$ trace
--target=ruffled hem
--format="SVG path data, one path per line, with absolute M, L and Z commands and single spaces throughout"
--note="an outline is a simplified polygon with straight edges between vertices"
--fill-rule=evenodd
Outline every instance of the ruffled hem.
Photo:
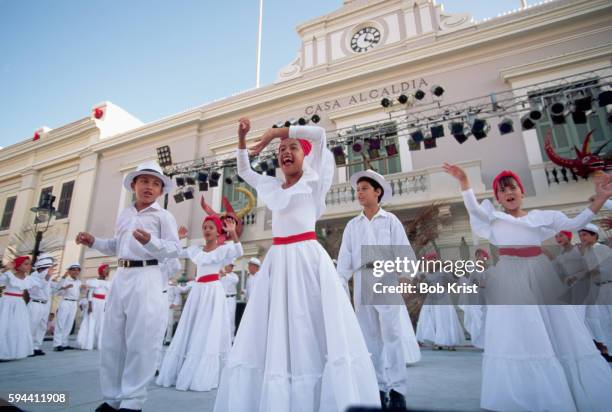
M 215 407 L 216 412 L 227 411 L 292 411 L 296 410 L 330 412 L 340 412 L 353 405 L 380 407 L 376 382 L 368 382 L 369 370 L 371 370 L 370 355 L 357 357 L 341 357 L 325 363 L 324 370 L 319 374 L 294 374 L 265 372 L 263 367 L 252 364 L 228 364 L 223 371 L 221 379 L 221 388 L 217 395 Z M 241 396 L 231 396 L 230 392 L 234 388 L 241 388 Z M 372 388 L 371 393 L 367 393 L 359 388 Z M 342 387 L 335 387 L 333 382 L 342 382 Z M 256 409 L 252 405 L 259 405 Z
M 185 391 L 189 390 L 194 391 L 209 391 L 215 389 L 219 386 L 220 376 L 225 364 L 227 353 L 213 354 L 200 354 L 190 353 L 186 356 L 181 356 L 170 352 L 165 355 L 159 376 L 156 381 L 157 385 L 165 387 L 175 386 L 177 390 Z
M 612 388 L 612 370 L 598 352 L 577 357 L 560 357 L 560 361 L 569 382 L 570 389 L 577 407 L 581 411 L 608 411 L 612 402 L 612 393 L 609 388 Z

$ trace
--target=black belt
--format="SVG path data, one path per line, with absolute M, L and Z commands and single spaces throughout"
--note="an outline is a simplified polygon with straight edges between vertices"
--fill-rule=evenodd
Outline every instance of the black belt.
M 34 299 L 30 299 L 30 301 L 42 304 L 47 304 L 47 301 Z
M 236 297 L 236 294 L 231 294 L 233 295 L 226 295 L 227 298 Z
M 143 260 L 129 260 L 119 259 L 118 262 L 118 266 L 124 268 L 133 268 L 137 267 L 154 266 L 159 264 L 158 260 L 156 259 L 141 261 Z
M 77 302 L 77 300 L 76 299 L 72 299 L 64 298 L 64 300 L 68 301 Z
M 167 290 L 163 290 L 162 293 L 167 293 Z

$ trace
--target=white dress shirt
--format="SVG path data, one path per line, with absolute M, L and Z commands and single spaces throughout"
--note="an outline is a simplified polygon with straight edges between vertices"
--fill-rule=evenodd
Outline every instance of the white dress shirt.
M 29 295 L 31 299 L 42 301 L 48 301 L 51 296 L 51 280 L 46 280 L 45 278 L 47 275 L 49 269 L 46 269 L 40 272 L 36 271 L 32 272 L 31 276 L 38 279 L 39 281 L 36 285 L 28 289 Z
M 239 278 L 237 274 L 233 272 L 230 272 L 223 276 L 220 280 L 224 287 L 226 295 L 233 295 L 237 294 L 237 289 L 236 287 L 239 282 Z
M 74 279 L 68 275 L 67 277 L 59 281 L 57 288 L 58 290 L 56 294 L 66 299 L 75 300 L 73 301 L 78 301 L 80 296 L 80 291 L 81 281 L 78 279 Z M 61 290 L 61 288 L 68 285 L 72 285 L 72 287 L 65 289 Z

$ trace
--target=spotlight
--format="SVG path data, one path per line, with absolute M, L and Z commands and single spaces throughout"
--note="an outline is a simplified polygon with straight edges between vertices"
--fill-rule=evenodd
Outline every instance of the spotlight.
M 190 175 L 185 178 L 186 184 L 192 186 L 196 184 L 195 178 L 192 176 Z
M 291 118 L 285 122 L 286 127 L 293 126 L 297 125 L 298 124 L 298 120 L 294 118 Z M 286 125 L 289 124 L 289 126 Z
M 206 182 L 208 178 L 208 174 L 206 172 L 202 171 L 200 171 L 199 173 L 198 171 L 197 178 L 198 182 Z
M 391 100 L 387 98 L 383 98 L 380 103 L 382 107 L 387 108 L 393 105 Z
M 379 138 L 370 138 L 372 139 L 368 139 L 368 152 L 370 159 L 374 159 L 380 157 L 379 151 L 381 146 Z
M 360 139 L 356 139 L 352 145 L 352 149 L 354 153 L 359 153 L 362 151 L 363 147 L 363 141 Z
M 408 96 L 404 95 L 406 94 L 401 94 L 398 98 L 398 102 L 401 104 L 406 104 L 408 101 Z M 382 102 L 381 103 L 382 105 Z
M 471 132 L 477 140 L 479 140 L 486 137 L 489 130 L 490 130 L 490 126 L 486 120 L 477 118 L 473 120 L 471 127 Z
M 461 121 L 462 122 L 451 122 L 449 127 L 450 131 L 450 132 L 457 141 L 461 144 L 462 144 L 469 138 L 466 136 L 465 127 L 465 123 Z
M 430 128 L 430 130 L 432 138 L 440 138 L 444 136 L 444 129 L 443 125 L 435 125 Z
M 315 114 L 311 117 L 311 121 L 316 124 L 321 120 L 320 116 L 316 114 Z
M 607 90 L 602 92 L 598 95 L 598 99 L 599 107 L 605 107 L 608 105 L 612 104 L 612 90 Z
M 279 125 L 276 124 L 272 125 L 272 128 L 278 128 L 278 126 Z
M 298 120 L 298 125 L 303 125 L 301 126 L 308 124 L 309 120 L 309 119 L 304 117 L 300 117 Z
M 612 125 L 612 113 L 608 113 L 607 115 L 607 119 L 608 123 L 611 123 Z
M 201 191 L 207 191 L 209 187 L 209 186 L 207 181 L 202 181 L 198 183 L 198 190 Z
M 440 85 L 433 85 L 430 90 L 432 94 L 433 94 L 437 97 L 438 97 L 442 96 L 445 91 Z
M 534 122 L 529 116 L 529 114 L 522 116 L 521 119 L 521 125 L 523 130 L 529 130 L 534 128 L 535 127 L 535 123 Z
M 192 187 L 188 187 L 183 193 L 184 198 L 188 200 L 190 200 L 194 198 L 194 188 Z
M 565 117 L 568 113 L 567 105 L 565 100 L 560 100 L 553 103 L 550 107 L 550 113 L 553 124 L 562 124 L 566 123 Z
M 498 128 L 501 135 L 503 135 L 511 133 L 514 131 L 512 119 L 508 118 L 503 118 L 498 125 Z
M 174 199 L 176 203 L 180 203 L 184 201 L 184 197 L 182 192 L 177 192 L 177 193 L 173 195 Z
M 267 176 L 275 177 L 276 175 L 276 169 L 274 168 L 270 168 L 265 172 Z
M 215 170 L 216 171 L 211 172 L 209 176 L 209 187 L 218 187 L 218 182 L 220 178 L 220 173 Z
M 182 176 L 177 176 L 175 179 L 178 187 L 182 187 L 185 186 L 185 178 Z
M 394 156 L 398 154 L 398 152 L 396 144 L 394 142 L 388 143 L 390 144 L 385 145 L 385 149 L 387 153 L 387 156 Z
M 424 134 L 422 130 L 423 129 L 418 129 L 411 133 L 410 132 L 410 137 L 416 142 L 420 142 L 424 140 Z
M 275 169 L 280 167 L 280 165 L 278 159 L 279 158 L 274 157 L 273 159 L 272 157 L 272 163 L 274 169 L 275 167 Z
M 262 172 L 264 172 L 268 170 L 268 163 L 265 161 L 260 161 L 259 164 L 259 166 Z
M 425 92 L 419 89 L 414 93 L 414 97 L 418 100 L 422 100 L 425 96 Z
M 541 119 L 543 114 L 542 111 L 542 104 L 540 103 L 534 103 L 536 104 L 532 104 L 532 108 L 529 113 L 529 118 L 533 121 L 537 121 Z
M 342 146 L 336 146 L 332 148 L 332 154 L 333 152 L 335 162 L 337 166 L 345 165 L 346 163 L 346 157 Z
M 429 149 L 436 148 L 437 146 L 436 140 L 433 138 L 425 138 L 423 142 L 424 142 L 424 147 L 426 150 Z
M 578 110 L 571 112 L 572 119 L 574 124 L 586 124 L 587 122 L 587 115 L 585 111 L 576 111 Z
M 258 160 L 253 160 L 255 161 L 251 162 L 251 168 L 257 172 L 259 172 L 258 173 L 263 171 L 261 167 L 261 162 Z
M 577 99 L 573 101 L 575 111 L 580 112 L 586 112 L 591 110 L 592 106 L 592 96 L 588 95 Z
M 231 177 L 233 176 L 228 176 L 224 178 L 224 182 L 229 185 L 232 185 L 234 182 L 233 178 Z
M 172 164 L 172 161 L 171 154 L 169 146 L 164 146 L 156 148 L 158 158 L 158 162 L 161 167 L 163 167 L 168 166 Z
M 409 151 L 417 151 L 421 150 L 421 142 L 415 142 L 411 137 L 410 139 L 409 137 L 408 142 Z

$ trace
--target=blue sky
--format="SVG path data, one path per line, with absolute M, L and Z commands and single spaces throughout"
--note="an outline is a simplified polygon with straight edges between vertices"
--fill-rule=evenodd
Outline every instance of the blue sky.
M 0 146 L 7 146 L 31 137 L 36 129 L 44 125 L 54 128 L 87 116 L 92 106 L 106 99 L 120 106 L 143 121 L 149 122 L 255 86 L 255 71 L 258 0 L 205 1 L 201 0 L 108 0 L 104 1 L 78 0 L 0 0 Z M 306 1 L 264 0 L 264 18 L 261 81 L 264 85 L 273 82 L 278 70 L 292 60 L 301 45 L 294 28 L 300 23 L 340 8 L 342 0 L 312 0 Z M 448 12 L 468 12 L 478 20 L 517 8 L 520 0 L 440 1 Z

